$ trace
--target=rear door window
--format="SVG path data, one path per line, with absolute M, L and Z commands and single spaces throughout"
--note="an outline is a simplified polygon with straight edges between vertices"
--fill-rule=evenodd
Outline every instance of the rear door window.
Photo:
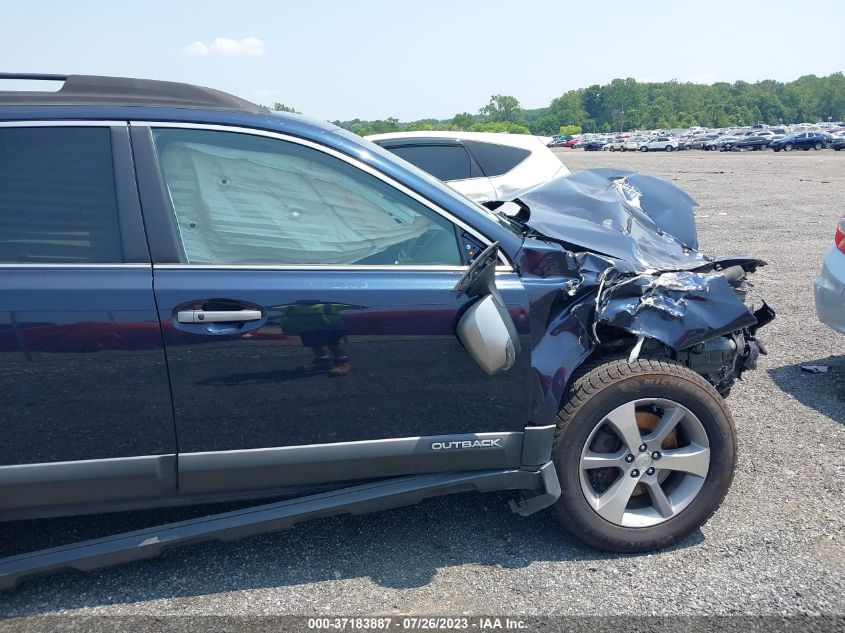
M 467 140 L 463 142 L 473 155 L 481 169 L 487 177 L 493 177 L 500 176 L 510 171 L 530 156 L 530 150 L 491 143 L 471 140 Z
M 462 145 L 413 145 L 388 148 L 395 154 L 441 180 L 448 181 L 467 179 L 471 177 L 471 161 L 469 155 Z
M 112 159 L 110 129 L 103 127 L 0 127 L 0 263 L 118 263 L 123 261 Z

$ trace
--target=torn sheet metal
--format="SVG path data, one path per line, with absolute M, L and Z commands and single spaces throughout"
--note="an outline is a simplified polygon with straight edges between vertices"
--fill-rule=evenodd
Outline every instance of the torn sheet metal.
M 753 314 L 739 296 L 738 289 L 725 273 L 716 270 L 717 262 L 710 262 L 699 271 L 639 272 L 628 262 L 585 252 L 569 252 L 559 243 L 527 237 L 517 262 L 532 304 L 532 332 L 536 332 L 531 357 L 536 380 L 536 390 L 532 402 L 532 417 L 538 423 L 549 423 L 557 413 L 562 396 L 573 373 L 600 346 L 608 347 L 608 354 L 623 351 L 628 357 L 650 340 L 660 342 L 680 357 L 683 351 L 726 335 L 734 339 L 735 361 L 727 365 L 725 376 L 714 374 L 713 383 L 718 388 L 729 389 L 731 381 L 742 372 L 733 366 L 751 368 L 743 363 L 759 350 L 754 341 L 754 331 L 773 318 L 770 308 Z M 730 268 L 753 269 L 764 263 L 753 259 L 729 259 Z M 618 347 L 621 339 L 629 341 L 630 347 Z
M 720 273 L 698 273 L 683 271 L 649 275 L 640 275 L 609 286 L 600 298 L 596 318 L 597 322 L 660 341 L 675 350 L 681 350 L 705 341 L 758 324 L 755 316 L 738 297 L 725 276 Z
M 558 240 L 574 250 L 584 249 L 628 262 L 638 270 L 688 270 L 707 265 L 712 260 L 697 251 L 698 243 L 694 217 L 695 200 L 673 184 L 657 178 L 625 170 L 607 169 L 593 169 L 582 171 L 550 181 L 521 194 L 519 200 L 530 208 L 530 218 L 525 221 L 526 226 L 542 236 Z

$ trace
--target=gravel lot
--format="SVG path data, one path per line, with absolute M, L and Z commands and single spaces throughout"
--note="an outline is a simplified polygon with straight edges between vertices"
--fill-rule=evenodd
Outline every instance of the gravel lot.
M 228 544 L 212 543 L 171 551 L 159 559 L 86 574 L 68 574 L 32 581 L 0 596 L 0 615 L 73 614 L 471 614 L 845 614 L 845 339 L 816 322 L 811 282 L 818 273 L 821 253 L 830 246 L 837 218 L 845 211 L 845 152 L 751 153 L 588 153 L 578 150 L 556 150 L 571 170 L 597 166 L 618 166 L 668 178 L 698 198 L 702 249 L 712 254 L 753 253 L 770 263 L 754 276 L 758 292 L 779 314 L 763 333 L 771 354 L 733 390 L 729 403 L 740 432 L 739 468 L 729 497 L 708 524 L 670 551 L 638 556 L 607 555 L 578 545 L 558 528 L 549 511 L 523 519 L 506 509 L 507 495 L 470 495 L 432 500 L 419 506 L 359 517 L 336 517 L 304 524 L 292 530 Z M 0 542 L 39 544 L 59 533 L 85 535 L 118 525 L 121 529 L 184 517 L 185 510 L 123 516 L 15 523 L 0 527 Z M 798 367 L 807 363 L 830 365 L 831 374 L 807 374 Z

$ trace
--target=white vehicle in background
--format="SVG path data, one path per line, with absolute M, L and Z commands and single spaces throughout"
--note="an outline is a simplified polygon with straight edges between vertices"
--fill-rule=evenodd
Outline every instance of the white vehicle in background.
M 653 151 L 665 151 L 670 152 L 678 149 L 678 142 L 677 140 L 667 136 L 658 136 L 642 141 L 637 149 L 642 152 Z
M 536 136 L 513 134 L 446 131 L 418 131 L 371 135 L 366 138 L 443 181 L 462 194 L 478 202 L 514 199 L 523 191 L 542 183 L 570 173 L 557 156 Z
M 776 134 L 772 130 L 764 129 L 755 129 L 746 133 L 745 136 L 756 136 L 768 138 L 772 138 Z
M 623 151 L 623 147 L 626 139 L 610 139 L 603 149 L 611 152 L 618 151 Z
M 646 140 L 641 137 L 630 137 L 626 139 L 622 145 L 622 151 L 637 151 L 644 140 Z

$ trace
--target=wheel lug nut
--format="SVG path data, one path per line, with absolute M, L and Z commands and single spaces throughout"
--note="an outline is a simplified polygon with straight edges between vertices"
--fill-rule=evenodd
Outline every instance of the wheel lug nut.
M 646 447 L 648 446 L 644 443 L 640 445 L 639 450 L 641 452 L 646 452 L 648 447 Z
M 655 472 L 655 471 L 654 467 L 650 467 L 646 470 L 646 474 L 650 476 L 654 474 Z
M 634 461 L 634 457 L 632 454 L 628 454 L 625 458 L 625 462 L 628 463 L 630 463 Z
M 635 478 L 640 476 L 640 471 L 637 469 L 633 469 L 632 471 L 631 469 L 630 475 Z
M 658 451 L 653 451 L 651 457 L 653 458 L 651 459 L 657 460 L 661 458 L 661 453 Z

